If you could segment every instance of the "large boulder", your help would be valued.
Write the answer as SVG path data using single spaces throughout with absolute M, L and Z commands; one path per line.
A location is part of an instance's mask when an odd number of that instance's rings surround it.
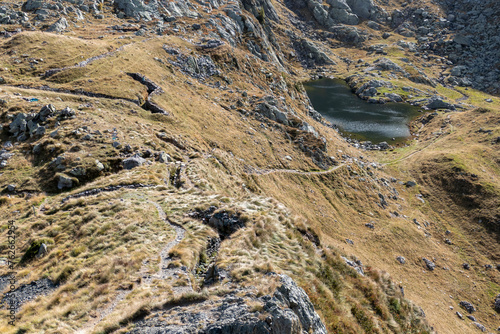
M 277 107 L 265 102 L 260 104 L 257 107 L 257 111 L 262 115 L 272 120 L 282 124 L 287 125 L 289 124 L 287 114 L 284 112 L 280 111 Z
M 26 118 L 27 120 L 27 115 L 23 113 L 19 113 L 14 119 L 9 126 L 9 131 L 16 136 L 21 133 L 25 132 L 27 128 L 27 123 Z
M 359 17 L 353 13 L 348 5 L 345 0 L 327 0 L 327 2 L 330 6 L 329 13 L 329 17 L 335 21 L 339 23 L 351 25 L 355 25 L 359 23 Z
M 49 32 L 56 32 L 60 33 L 68 29 L 69 26 L 67 21 L 66 18 L 62 17 L 60 19 L 50 26 L 49 27 L 47 30 Z
M 73 178 L 67 176 L 63 174 L 61 174 L 58 179 L 58 183 L 57 187 L 61 190 L 67 188 L 72 188 L 73 186 Z
M 143 0 L 115 0 L 114 3 L 115 8 L 121 11 L 128 17 L 132 17 L 138 19 L 143 19 L 148 21 L 154 18 L 158 18 L 158 4 L 156 0 L 151 1 L 149 4 L 145 4 Z
M 362 18 L 367 19 L 371 19 L 376 7 L 373 2 L 373 0 L 346 0 L 346 1 L 350 8 L 353 13 Z
M 476 309 L 470 302 L 464 301 L 462 301 L 459 303 L 461 307 L 463 307 L 467 312 L 471 314 L 476 311 Z
M 34 11 L 36 10 L 44 7 L 44 1 L 38 0 L 28 0 L 23 4 L 22 9 L 24 11 Z
M 141 157 L 137 155 L 134 156 L 123 160 L 122 164 L 124 169 L 132 169 L 136 167 L 138 167 L 142 165 L 147 161 Z
M 432 96 L 434 97 L 430 98 L 426 107 L 430 109 L 446 109 L 455 110 L 455 106 L 445 101 L 440 97 L 436 96 Z

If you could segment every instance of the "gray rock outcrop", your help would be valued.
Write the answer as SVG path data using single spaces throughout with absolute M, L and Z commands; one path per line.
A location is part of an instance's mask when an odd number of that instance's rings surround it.
M 159 312 L 150 317 L 136 322 L 134 328 L 128 333 L 137 334 L 169 333 L 174 334 L 189 333 L 232 334 L 236 333 L 241 334 L 269 333 L 280 334 L 301 334 L 305 333 L 326 334 L 326 329 L 304 290 L 297 286 L 291 278 L 285 275 L 280 275 L 281 286 L 272 295 L 268 295 L 258 298 L 252 297 L 248 294 L 244 297 L 237 297 L 235 293 L 231 293 L 217 301 L 207 301 L 184 306 L 177 306 L 175 312 L 165 311 Z M 261 311 L 250 310 L 248 302 L 261 304 Z
M 44 135 L 46 131 L 46 127 L 43 125 L 48 119 L 54 115 L 56 111 L 53 105 L 47 105 L 42 107 L 39 113 L 35 114 L 29 114 L 21 113 L 16 115 L 16 116 L 9 126 L 9 132 L 20 141 L 21 141 L 34 136 L 38 136 L 40 137 Z
M 427 108 L 435 110 L 436 109 L 446 109 L 455 110 L 455 106 L 445 101 L 440 97 L 436 96 L 433 96 L 433 97 L 429 99 L 428 103 L 426 106 Z
M 55 32 L 60 33 L 68 29 L 68 23 L 65 17 L 61 17 L 60 19 L 50 26 L 49 27 L 47 30 L 49 32 Z
M 146 161 L 145 159 L 137 155 L 134 156 L 123 160 L 122 164 L 124 169 L 132 169 L 140 166 L 144 164 Z

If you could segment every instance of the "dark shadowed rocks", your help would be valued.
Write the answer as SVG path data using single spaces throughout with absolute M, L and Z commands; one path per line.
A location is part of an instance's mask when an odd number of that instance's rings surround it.
M 43 278 L 37 281 L 34 281 L 28 284 L 22 284 L 16 289 L 10 292 L 5 293 L 2 299 L 0 304 L 8 304 L 12 305 L 14 310 L 17 312 L 22 305 L 27 302 L 36 298 L 41 295 L 47 295 L 54 291 L 58 287 L 49 278 Z
M 428 270 L 433 271 L 435 269 L 436 265 L 431 261 L 425 258 L 421 259 L 423 260 Z
M 476 309 L 470 302 L 464 301 L 462 301 L 459 303 L 461 307 L 465 309 L 468 313 L 472 313 L 476 311 Z
M 494 308 L 496 312 L 500 313 L 500 294 L 498 294 L 495 299 L 494 304 Z

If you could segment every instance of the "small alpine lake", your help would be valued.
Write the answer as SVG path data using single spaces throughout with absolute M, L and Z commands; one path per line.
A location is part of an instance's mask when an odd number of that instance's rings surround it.
M 408 126 L 409 123 L 420 114 L 417 107 L 404 103 L 395 103 L 377 104 L 369 103 L 357 97 L 343 80 L 337 79 L 321 79 L 303 84 L 315 110 L 319 112 L 324 118 L 340 129 L 343 135 L 352 137 L 361 141 L 366 140 L 376 143 L 385 141 L 394 143 L 393 138 L 398 142 L 404 141 L 411 135 Z

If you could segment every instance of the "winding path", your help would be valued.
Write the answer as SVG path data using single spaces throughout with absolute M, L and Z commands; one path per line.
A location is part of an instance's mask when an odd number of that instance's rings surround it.
M 184 274 L 187 278 L 189 285 L 187 286 L 171 287 L 175 296 L 193 290 L 191 281 L 186 268 L 168 268 L 172 260 L 168 255 L 171 249 L 180 243 L 183 239 L 185 235 L 185 230 L 179 225 L 171 222 L 162 208 L 158 203 L 148 200 L 147 202 L 155 206 L 161 220 L 165 221 L 167 226 L 175 230 L 176 234 L 176 238 L 165 245 L 158 254 L 160 257 L 159 271 L 152 275 L 147 275 L 149 260 L 144 260 L 138 274 L 143 278 L 139 284 L 139 285 L 150 285 L 154 279 L 159 279 L 176 278 Z M 75 332 L 78 334 L 83 334 L 90 333 L 95 327 L 98 324 L 114 311 L 118 304 L 126 298 L 134 289 L 129 290 L 121 290 L 110 303 L 103 308 L 97 310 L 98 316 L 93 320 L 86 323 L 85 327 Z M 95 195 L 96 193 L 90 191 L 87 196 Z
M 309 172 L 290 169 L 262 169 L 255 167 L 245 166 L 245 167 L 248 171 L 244 172 L 247 174 L 252 175 L 265 175 L 275 173 L 284 173 L 302 175 L 316 175 L 327 174 L 332 172 L 346 165 L 347 164 L 343 163 L 326 170 L 320 171 L 311 171 Z
M 123 45 L 117 49 L 103 54 L 91 57 L 80 62 L 75 65 L 62 68 L 48 69 L 50 70 L 45 71 L 43 77 L 47 78 L 57 73 L 67 70 L 77 68 L 81 68 L 85 67 L 93 62 L 113 55 L 123 50 L 125 47 L 135 43 L 129 43 L 124 45 Z

